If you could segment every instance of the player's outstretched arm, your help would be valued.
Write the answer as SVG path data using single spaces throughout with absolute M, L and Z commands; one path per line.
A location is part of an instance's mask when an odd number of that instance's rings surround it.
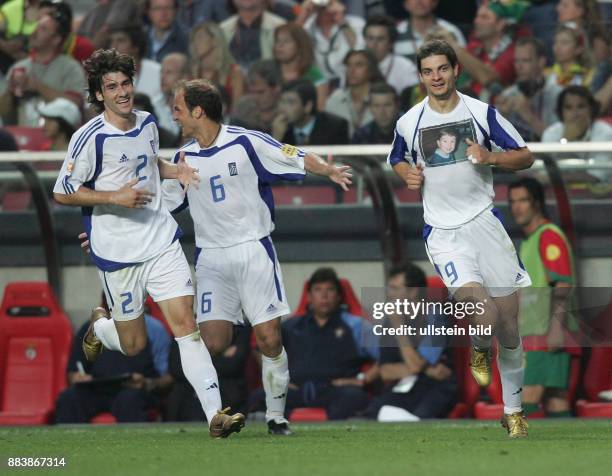
M 198 169 L 190 167 L 185 160 L 185 154 L 181 150 L 177 164 L 173 164 L 160 158 L 158 161 L 161 179 L 178 179 L 181 184 L 187 189 L 190 185 L 199 186 L 200 178 L 198 174 Z
M 507 170 L 514 171 L 530 168 L 534 161 L 532 153 L 527 147 L 512 150 L 496 152 L 491 152 L 484 147 L 474 142 L 468 138 L 466 142 L 468 146 L 466 153 L 473 163 L 485 165 L 486 164 L 496 166 Z
M 306 171 L 314 174 L 329 177 L 331 181 L 340 185 L 344 191 L 348 191 L 348 186 L 352 184 L 351 180 L 352 176 L 349 166 L 339 166 L 334 164 L 331 158 L 327 161 L 317 155 L 311 153 L 307 153 L 304 158 L 304 167 Z
M 136 177 L 119 189 L 115 191 L 98 191 L 82 186 L 74 193 L 68 194 L 54 193 L 55 200 L 62 205 L 78 206 L 115 205 L 130 208 L 144 208 L 151 202 L 155 194 L 146 190 L 132 188 L 139 182 L 139 178 Z
M 419 190 L 422 186 L 424 178 L 422 165 L 419 164 L 415 167 L 411 166 L 408 162 L 403 161 L 394 165 L 393 168 L 394 172 L 406 183 L 408 189 L 413 190 Z

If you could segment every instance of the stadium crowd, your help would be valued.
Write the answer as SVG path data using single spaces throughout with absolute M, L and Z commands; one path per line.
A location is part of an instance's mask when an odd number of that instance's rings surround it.
M 96 48 L 111 47 L 136 58 L 135 91 L 141 95 L 138 103 L 154 113 L 161 129 L 161 147 L 173 148 L 186 142 L 171 116 L 172 86 L 182 78 L 206 78 L 216 83 L 224 95 L 224 122 L 266 132 L 282 141 L 303 145 L 390 143 L 396 119 L 425 96 L 414 61 L 416 49 L 427 39 L 441 38 L 451 42 L 463 67 L 457 88 L 462 92 L 494 104 L 512 122 L 527 141 L 585 141 L 612 140 L 612 127 L 604 119 L 612 114 L 612 55 L 610 47 L 611 3 L 594 0 L 513 0 L 503 1 L 383 0 L 111 0 L 68 2 L 53 0 L 6 0 L 0 6 L 0 113 L 3 126 L 44 127 L 47 150 L 65 150 L 72 132 L 95 114 L 85 105 L 85 78 L 81 64 Z M 15 146 L 7 138 L 5 148 Z
M 161 148 L 176 148 L 188 140 L 171 117 L 174 85 L 181 79 L 204 78 L 216 83 L 223 96 L 225 122 L 268 133 L 281 142 L 300 145 L 359 144 L 391 144 L 398 117 L 425 97 L 415 62 L 415 51 L 428 39 L 444 39 L 453 46 L 463 68 L 457 84 L 461 92 L 494 104 L 528 141 L 612 141 L 612 98 L 611 3 L 592 0 L 531 0 L 482 1 L 404 0 L 106 0 L 91 1 L 83 15 L 74 15 L 71 2 L 48 0 L 7 0 L 0 5 L 0 113 L 3 126 L 43 128 L 49 150 L 66 150 L 72 134 L 95 113 L 86 106 L 86 78 L 81 64 L 98 48 L 113 48 L 136 59 L 135 91 L 138 108 L 154 113 L 159 125 Z M 313 273 L 308 282 L 306 307 L 282 324 L 283 341 L 289 358 L 291 380 L 287 397 L 287 412 L 306 407 L 323 408 L 329 420 L 360 416 L 383 420 L 432 418 L 448 416 L 456 402 L 458 384 L 448 343 L 434 345 L 400 340 L 387 348 L 362 341 L 368 322 L 342 306 L 342 284 L 333 270 L 326 268 Z M 202 420 L 202 412 L 178 362 L 177 349 L 170 346 L 159 324 L 149 318 L 146 331 L 157 334 L 140 359 L 115 362 L 111 353 L 95 367 L 84 367 L 78 338 L 67 370 L 71 386 L 58 398 L 57 422 L 86 422 L 102 411 L 111 411 L 118 421 L 143 421 L 151 419 L 151 408 L 162 409 L 166 420 Z M 230 346 L 214 362 L 218 371 L 223 401 L 246 413 L 262 410 L 262 392 L 249 393 L 248 366 L 258 359 L 248 328 L 239 327 Z M 529 410 L 567 415 L 567 396 L 569 356 L 554 361 L 565 373 L 552 383 L 530 379 Z M 391 272 L 386 286 L 406 299 L 418 299 L 418 289 L 426 288 L 425 274 L 412 264 Z M 552 287 L 560 274 L 573 285 L 573 262 L 565 242 L 554 229 L 548 237 L 566 259 L 563 274 L 542 259 L 541 281 Z M 528 184 L 514 186 L 528 195 L 524 198 L 545 221 L 542 201 Z M 4 150 L 17 147 L 3 131 L 1 138 Z M 552 365 L 543 355 L 532 355 L 532 361 L 542 366 Z M 441 327 L 435 316 L 423 316 L 423 323 Z M 528 237 L 532 231 L 530 219 L 521 225 Z M 118 381 L 116 374 L 118 366 L 124 373 Z M 110 376 L 110 388 L 103 383 Z

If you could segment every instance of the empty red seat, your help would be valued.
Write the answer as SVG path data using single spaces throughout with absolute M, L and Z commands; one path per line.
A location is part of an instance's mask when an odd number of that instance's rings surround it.
M 598 394 L 603 391 L 612 389 L 612 347 L 596 347 L 592 349 L 591 354 L 584 377 L 584 388 L 588 399 L 579 400 L 576 404 L 576 414 L 581 417 L 600 418 L 612 418 L 612 402 L 599 402 Z
M 275 205 L 291 205 L 295 206 L 306 205 L 330 205 L 336 203 L 336 189 L 331 186 L 300 186 L 281 185 L 272 187 Z
M 2 211 L 18 211 L 25 210 L 29 207 L 31 200 L 31 192 L 27 190 L 20 191 L 6 192 L 2 198 Z
M 44 151 L 49 150 L 51 141 L 45 136 L 43 128 L 37 128 L 17 126 L 8 126 L 4 128 L 9 131 L 13 136 L 20 150 L 33 151 Z
M 297 408 L 292 411 L 288 419 L 292 422 L 318 422 L 327 421 L 328 419 L 326 411 L 324 408 L 312 407 L 314 408 Z
M 0 425 L 27 425 L 48 423 L 51 418 L 57 396 L 66 386 L 66 368 L 69 355 L 72 336 L 72 325 L 61 308 L 48 283 L 42 282 L 18 282 L 8 284 L 5 290 L 0 313 L 0 381 L 2 382 L 0 398 Z

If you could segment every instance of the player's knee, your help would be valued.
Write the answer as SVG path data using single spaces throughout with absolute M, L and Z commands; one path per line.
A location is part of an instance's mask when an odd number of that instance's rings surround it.
M 145 349 L 147 342 L 146 336 L 136 336 L 138 337 L 130 338 L 126 339 L 121 342 L 121 347 L 125 355 L 130 357 L 134 356 L 138 354 Z
M 260 351 L 265 355 L 269 357 L 276 357 L 282 350 L 282 341 L 280 333 L 272 332 L 268 332 L 264 333 L 260 333 L 257 337 L 257 343 Z
M 202 336 L 205 344 L 208 350 L 212 357 L 216 357 L 222 354 L 227 348 L 231 342 L 228 342 L 224 339 L 218 336 L 214 336 L 206 335 L 207 336 Z

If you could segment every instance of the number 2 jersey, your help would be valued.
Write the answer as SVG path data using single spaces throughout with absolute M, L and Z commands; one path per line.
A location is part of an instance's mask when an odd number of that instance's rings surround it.
M 202 150 L 196 140 L 188 143 L 176 153 L 173 162 L 178 162 L 180 151 L 184 152 L 186 162 L 192 167 L 198 169 L 201 181 L 198 187 L 189 186 L 186 196 L 177 180 L 164 180 L 164 200 L 169 208 L 176 212 L 188 205 L 193 219 L 197 248 L 225 248 L 249 241 L 259 240 L 270 235 L 274 228 L 274 203 L 270 184 L 282 180 L 296 181 L 304 179 L 304 152 L 294 146 L 283 144 L 266 134 L 237 127 L 222 125 L 214 146 Z
M 130 208 L 114 205 L 100 205 L 82 208 L 85 230 L 89 236 L 92 259 L 100 270 L 112 271 L 149 260 L 164 251 L 182 232 L 168 210 L 162 203 L 162 195 L 157 153 L 159 149 L 158 132 L 154 117 L 148 113 L 135 110 L 136 118 L 135 127 L 128 131 L 122 131 L 106 121 L 102 113 L 83 126 L 72 136 L 65 160 L 54 188 L 54 193 L 73 194 L 82 186 L 99 191 L 116 191 L 135 178 L 140 178 L 135 189 L 145 189 L 154 194 L 152 201 L 143 208 Z
M 459 101 L 454 110 L 443 115 L 431 109 L 427 98 L 413 107 L 398 120 L 391 152 L 387 160 L 392 166 L 405 160 L 413 166 L 420 163 L 424 168 L 424 180 L 422 190 L 425 223 L 436 228 L 449 229 L 456 228 L 466 223 L 491 206 L 494 195 L 491 165 L 474 165 L 468 158 L 466 138 L 491 150 L 494 145 L 503 150 L 515 150 L 527 146 L 511 123 L 501 116 L 496 109 L 483 102 L 459 93 Z

